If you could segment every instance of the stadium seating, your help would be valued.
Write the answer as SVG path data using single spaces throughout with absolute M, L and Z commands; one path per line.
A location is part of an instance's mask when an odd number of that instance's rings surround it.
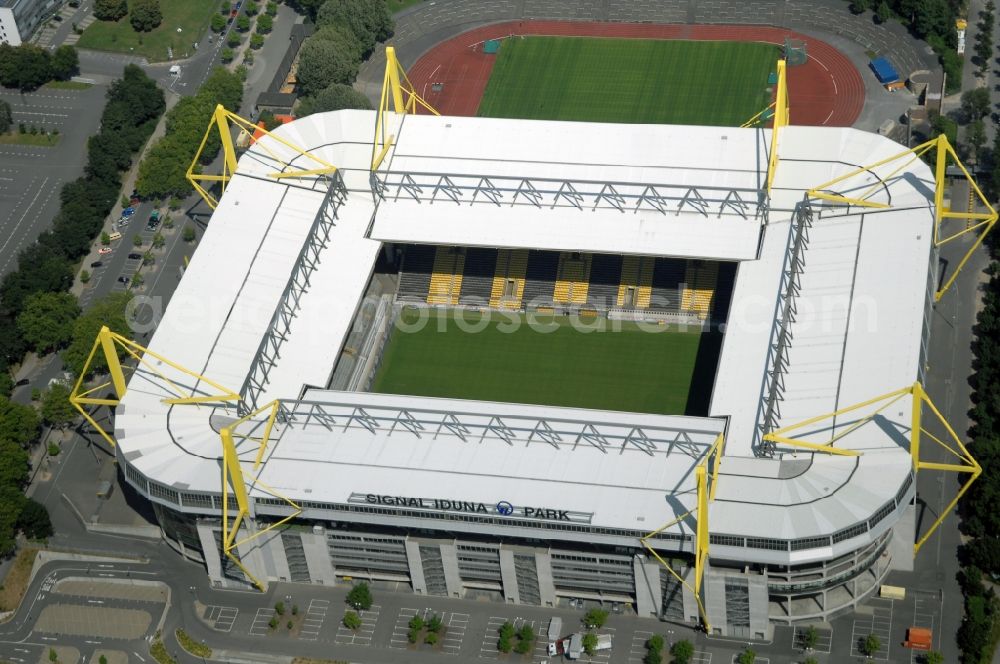
M 681 289 L 685 280 L 686 265 L 687 261 L 677 259 L 659 258 L 655 261 L 651 281 L 652 287 L 651 302 L 650 307 L 656 310 L 677 313 L 681 312 Z
M 465 250 L 459 247 L 438 247 L 436 250 L 427 298 L 427 304 L 448 304 L 453 305 L 458 303 L 461 290 L 465 257 Z
M 459 302 L 463 304 L 483 304 L 490 301 L 499 253 L 497 249 L 473 248 L 466 249 L 463 277 L 460 292 Z
M 560 254 L 555 252 L 533 250 L 528 253 L 528 260 L 523 298 L 524 302 L 535 306 L 552 304 L 554 296 L 555 284 L 559 268 Z
M 605 254 L 594 254 L 591 259 L 588 296 L 588 301 L 601 310 L 605 310 L 611 307 L 617 306 L 623 263 L 623 257 L 619 255 Z
M 655 259 L 650 257 L 626 256 L 623 261 L 620 283 L 617 299 L 616 306 L 628 309 L 644 309 L 650 307 L 651 295 L 651 284 Z
M 399 299 L 425 301 L 429 290 L 432 270 L 436 248 L 428 245 L 411 245 L 406 248 L 399 279 L 398 295 Z
M 516 309 L 520 308 L 525 289 L 525 276 L 528 259 L 528 251 L 521 249 L 514 250 L 500 249 L 498 253 L 490 295 L 490 308 L 499 308 Z
M 714 294 L 718 273 L 718 263 L 713 261 L 690 261 L 687 265 L 685 276 L 685 287 L 681 295 L 681 307 L 683 311 L 697 314 L 700 318 L 705 319 L 709 315 Z
M 414 245 L 405 247 L 397 294 L 401 300 L 420 301 L 435 305 L 467 305 L 516 310 L 526 307 L 558 310 L 570 305 L 597 312 L 611 309 L 634 310 L 718 320 L 723 320 L 728 312 L 736 264 L 670 258 L 515 249 L 440 247 Z
M 587 300 L 592 254 L 563 252 L 559 256 L 559 262 L 553 295 L 553 299 L 556 303 L 565 304 L 585 304 Z

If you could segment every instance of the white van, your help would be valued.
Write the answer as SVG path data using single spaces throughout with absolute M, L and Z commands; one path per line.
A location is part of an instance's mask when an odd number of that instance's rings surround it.
M 181 72 L 181 67 L 178 65 L 174 65 L 169 68 L 169 73 L 174 76 L 180 76 Z

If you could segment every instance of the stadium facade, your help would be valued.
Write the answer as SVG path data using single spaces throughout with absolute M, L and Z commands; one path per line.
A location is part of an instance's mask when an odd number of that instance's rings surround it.
M 340 111 L 301 118 L 262 138 L 239 158 L 200 245 L 115 410 L 116 456 L 126 482 L 152 503 L 167 541 L 184 555 L 203 562 L 214 585 L 231 587 L 282 581 L 333 585 L 342 577 L 403 582 L 420 594 L 461 597 L 484 592 L 504 602 L 550 606 L 573 597 L 631 604 L 639 615 L 710 624 L 713 633 L 750 638 L 765 636 L 771 624 L 828 617 L 865 599 L 891 569 L 913 565 L 915 464 L 908 436 L 921 395 L 910 386 L 922 378 L 937 276 L 934 173 L 919 159 L 854 171 L 900 153 L 901 146 L 881 136 L 849 128 L 785 126 L 780 137 L 780 163 L 768 193 L 771 128 L 626 125 L 385 114 L 387 147 L 373 170 L 373 143 L 379 112 Z M 725 329 L 704 413 L 667 415 L 372 393 L 369 386 L 404 301 L 424 307 L 528 312 L 590 309 L 605 319 Z M 587 281 L 571 264 L 595 265 L 598 256 L 618 256 L 619 279 L 601 303 L 568 294 L 565 283 Z M 542 304 L 525 296 L 533 279 L 530 262 L 548 253 L 557 264 Z M 654 273 L 665 260 L 684 266 L 673 297 L 656 307 Z M 876 207 L 845 204 L 806 193 L 841 176 L 830 197 L 864 194 Z M 336 171 L 278 179 L 274 173 L 315 169 L 315 160 L 338 166 Z M 731 277 L 692 285 L 708 264 Z M 802 422 L 810 444 L 797 444 L 787 427 Z

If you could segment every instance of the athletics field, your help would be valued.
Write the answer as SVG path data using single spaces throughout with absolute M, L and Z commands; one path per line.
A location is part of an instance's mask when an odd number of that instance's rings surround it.
M 781 52 L 776 45 L 755 42 L 666 40 L 531 36 L 504 39 L 477 113 L 486 117 L 612 122 L 740 126 L 772 101 L 768 79 Z

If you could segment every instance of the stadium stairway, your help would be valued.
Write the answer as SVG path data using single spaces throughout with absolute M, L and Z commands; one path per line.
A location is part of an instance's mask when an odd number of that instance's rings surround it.
M 468 248 L 465 255 L 464 269 L 460 292 L 459 301 L 464 304 L 476 304 L 481 305 L 491 300 L 493 282 L 499 254 L 498 249 Z
M 523 249 L 510 250 L 506 249 L 499 249 L 497 255 L 493 279 L 489 296 L 489 307 L 496 308 L 516 309 L 520 308 L 525 289 L 525 275 L 528 262 L 528 251 Z
M 709 315 L 718 275 L 718 263 L 713 261 L 690 261 L 687 265 L 685 276 L 685 287 L 681 295 L 681 306 L 683 311 L 695 313 L 703 320 Z
M 453 305 L 458 303 L 462 283 L 465 253 L 461 248 L 453 247 L 438 247 L 436 250 L 427 298 L 427 304 L 448 304 Z
M 650 306 L 652 291 L 652 280 L 655 259 L 651 257 L 635 256 L 625 256 L 622 263 L 620 280 L 616 300 L 616 306 L 632 309 L 645 309 Z
M 583 304 L 587 303 L 587 297 L 592 256 L 588 254 L 562 252 L 559 256 L 559 262 L 553 295 L 554 302 L 564 304 Z
M 401 268 L 397 294 L 397 298 L 424 301 L 428 293 L 435 253 L 435 247 L 426 245 L 411 245 L 406 248 Z
M 548 306 L 553 302 L 555 282 L 558 272 L 560 254 L 548 251 L 531 250 L 528 255 L 527 268 L 525 274 L 525 283 L 523 295 L 523 300 L 536 306 Z
M 616 305 L 619 289 L 620 276 L 622 272 L 623 257 L 619 255 L 601 254 L 594 254 L 592 258 L 589 279 L 588 301 L 601 309 L 607 309 Z

